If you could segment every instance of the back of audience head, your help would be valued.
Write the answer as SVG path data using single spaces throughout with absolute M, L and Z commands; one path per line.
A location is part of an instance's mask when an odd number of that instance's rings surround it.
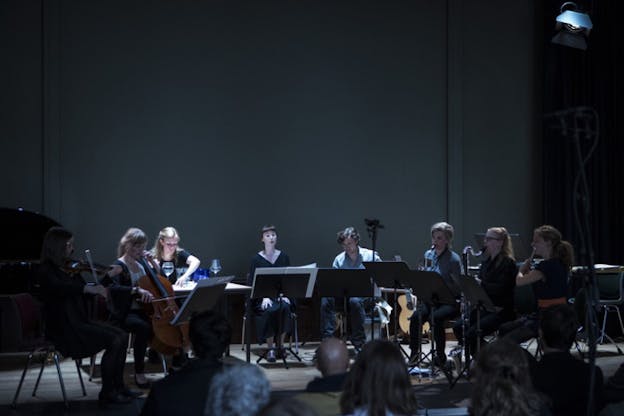
M 578 325 L 575 312 L 573 308 L 566 304 L 562 304 L 552 306 L 542 311 L 540 323 L 540 331 L 543 343 L 546 349 L 551 349 L 567 351 L 572 347 L 577 333 Z
M 327 338 L 322 341 L 316 353 L 316 364 L 317 368 L 324 377 L 344 373 L 348 370 L 349 362 L 349 356 L 346 344 L 341 340 L 332 336 L 331 338 Z
M 317 416 L 318 414 L 315 410 L 305 403 L 293 397 L 286 397 L 284 398 L 271 400 L 258 414 L 258 416 Z
M 189 326 L 189 336 L 193 349 L 194 354 L 199 358 L 219 359 L 224 353 L 230 343 L 231 337 L 231 327 L 227 319 L 222 313 L 212 310 L 206 310 L 192 315 Z
M 417 409 L 417 403 L 402 355 L 398 348 L 389 341 L 375 340 L 365 344 L 347 376 L 340 402 L 341 410 L 343 414 L 353 413 L 357 409 L 365 410 L 368 416 L 386 415 L 386 410 L 396 414 L 402 414 L 406 415 L 415 413 Z
M 268 403 L 270 398 L 270 384 L 264 373 L 258 366 L 247 364 L 239 364 L 225 367 L 222 371 L 214 376 L 211 382 L 204 416 L 216 415 L 223 416 L 243 416 L 254 415 Z
M 519 345 L 505 338 L 501 338 L 488 344 L 481 350 L 475 366 L 473 391 L 471 399 L 471 415 L 480 416 L 508 415 L 512 416 L 539 415 L 544 404 L 542 397 L 533 388 L 529 371 L 529 364 L 525 353 Z

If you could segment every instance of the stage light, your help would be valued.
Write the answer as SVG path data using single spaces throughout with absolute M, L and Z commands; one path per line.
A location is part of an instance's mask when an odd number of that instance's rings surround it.
M 589 15 L 578 10 L 576 3 L 570 2 L 564 2 L 560 9 L 561 13 L 557 16 L 555 29 L 559 32 L 552 38 L 551 42 L 574 48 L 585 50 L 587 49 L 587 38 L 593 26 Z

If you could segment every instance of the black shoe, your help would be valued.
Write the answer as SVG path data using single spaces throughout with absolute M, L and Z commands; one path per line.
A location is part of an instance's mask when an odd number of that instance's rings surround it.
M 433 358 L 433 365 L 442 368 L 445 366 L 447 359 L 445 355 L 438 355 Z
M 172 367 L 175 367 L 179 369 L 183 367 L 188 361 L 189 359 L 187 354 L 186 353 L 182 353 L 177 355 L 173 356 L 172 361 Z
M 126 404 L 130 403 L 133 399 L 116 392 L 106 393 L 100 392 L 98 396 L 98 403 L 99 407 L 104 408 L 111 404 Z
M 126 386 L 125 386 L 118 390 L 118 391 L 121 395 L 132 398 L 137 398 L 143 395 L 144 394 L 142 391 L 132 390 Z
M 161 358 L 158 352 L 151 348 L 149 348 L 147 354 L 148 358 L 148 362 L 152 364 L 160 364 L 161 362 Z
M 137 386 L 138 387 L 142 389 L 146 389 L 151 387 L 151 382 L 149 381 L 145 381 L 147 382 L 142 383 L 137 380 L 136 375 L 135 376 L 135 383 Z

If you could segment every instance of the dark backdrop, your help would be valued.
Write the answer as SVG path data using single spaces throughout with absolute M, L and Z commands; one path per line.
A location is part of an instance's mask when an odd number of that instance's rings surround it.
M 384 258 L 399 253 L 413 265 L 429 244 L 429 225 L 443 219 L 457 226 L 456 249 L 475 243 L 472 236 L 489 226 L 502 225 L 522 235 L 525 252 L 534 227 L 545 220 L 559 220 L 544 213 L 542 178 L 549 163 L 542 163 L 544 63 L 548 59 L 543 40 L 549 35 L 550 7 L 533 2 L 450 1 L 344 2 L 274 2 L 122 1 L 93 2 L 51 0 L 46 2 L 3 1 L 0 18 L 5 58 L 0 131 L 3 147 L 0 172 L 7 179 L 0 205 L 26 208 L 47 214 L 76 232 L 79 248 L 91 247 L 100 263 L 112 259 L 120 236 L 128 226 L 140 226 L 152 237 L 165 225 L 175 225 L 182 234 L 182 243 L 207 263 L 212 257 L 221 257 L 225 272 L 244 276 L 250 256 L 260 248 L 257 232 L 263 223 L 275 223 L 280 231 L 280 243 L 296 264 L 315 261 L 328 266 L 338 250 L 334 232 L 347 225 L 358 225 L 368 246 L 362 218 L 379 217 L 387 227 L 379 233 L 379 248 Z

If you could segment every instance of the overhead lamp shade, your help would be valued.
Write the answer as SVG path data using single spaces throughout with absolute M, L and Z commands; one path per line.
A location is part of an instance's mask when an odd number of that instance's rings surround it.
M 590 18 L 586 13 L 582 13 L 570 10 L 566 10 L 556 17 L 558 29 L 559 29 L 561 25 L 565 25 L 568 30 L 575 31 L 584 31 L 586 35 L 589 35 L 589 31 L 592 29 L 593 25 Z

